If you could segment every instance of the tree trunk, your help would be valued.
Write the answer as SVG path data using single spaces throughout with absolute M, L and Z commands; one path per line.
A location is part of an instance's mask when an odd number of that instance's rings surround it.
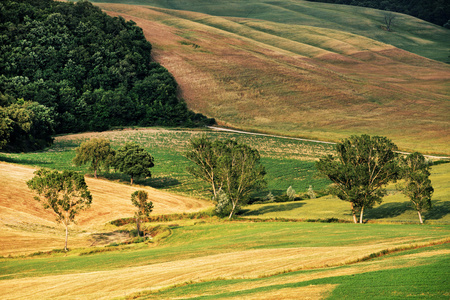
M 94 177 L 97 178 L 97 169 L 94 169 Z
M 363 222 L 363 216 L 364 206 L 361 207 L 360 218 L 360 222 L 358 223 L 362 224 Z
M 232 217 L 236 206 L 233 202 L 233 206 L 229 216 L 230 221 Z
M 418 209 L 417 213 L 418 211 L 419 221 L 420 219 L 420 224 L 423 224 L 423 220 L 421 214 L 421 213 Z
M 351 207 L 353 218 L 354 223 L 356 224 L 358 223 L 357 221 L 356 214 L 355 212 L 353 203 L 351 203 Z
M 136 223 L 138 235 L 140 238 L 140 220 L 137 216 L 136 221 Z
M 131 175 L 131 185 L 133 185 L 133 177 Z
M 68 251 L 67 245 L 68 241 L 68 225 L 64 226 L 66 227 L 65 242 L 65 246 L 64 250 L 67 251 Z

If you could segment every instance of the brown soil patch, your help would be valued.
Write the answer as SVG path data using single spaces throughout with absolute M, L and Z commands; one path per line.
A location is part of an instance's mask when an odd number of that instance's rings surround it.
M 62 227 L 55 222 L 55 215 L 50 211 L 43 208 L 41 204 L 33 199 L 34 196 L 27 186 L 25 182 L 33 177 L 34 168 L 0 162 L 0 255 L 19 254 L 47 250 L 54 248 L 61 248 L 64 238 Z M 77 224 L 70 227 L 69 247 L 76 247 L 88 246 L 93 243 L 90 234 L 99 231 L 104 231 L 103 226 L 108 222 L 115 219 L 133 216 L 135 209 L 130 200 L 131 194 L 138 189 L 144 189 L 149 195 L 149 199 L 154 205 L 153 215 L 200 211 L 211 206 L 210 202 L 172 194 L 147 187 L 131 186 L 94 178 L 86 178 L 86 182 L 93 197 L 93 202 L 89 209 L 79 214 Z

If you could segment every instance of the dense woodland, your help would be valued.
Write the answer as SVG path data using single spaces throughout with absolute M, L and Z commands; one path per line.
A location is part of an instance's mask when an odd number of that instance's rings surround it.
M 446 0 L 382 0 L 384 1 L 376 0 L 309 0 L 307 1 L 341 4 L 366 7 L 402 13 L 410 15 L 424 20 L 450 29 L 450 1 Z
M 52 139 L 48 137 L 39 143 L 10 140 L 14 131 L 23 131 L 22 135 L 33 139 L 30 128 L 36 125 L 23 125 L 39 115 L 30 111 L 27 107 L 33 107 L 34 111 L 38 110 L 48 119 L 45 123 L 49 132 L 61 133 L 105 130 L 115 126 L 151 126 L 155 125 L 170 126 L 196 126 L 214 123 L 214 120 L 188 110 L 183 100 L 177 97 L 177 85 L 172 75 L 164 68 L 151 60 L 151 45 L 145 38 L 141 28 L 137 27 L 134 22 L 108 16 L 89 2 L 66 3 L 49 0 L 7 0 L 0 3 L 0 95 L 2 99 L 0 106 L 0 141 L 7 144 L 3 149 L 20 151 L 39 148 L 47 144 Z M 17 123 L 20 118 L 26 121 Z

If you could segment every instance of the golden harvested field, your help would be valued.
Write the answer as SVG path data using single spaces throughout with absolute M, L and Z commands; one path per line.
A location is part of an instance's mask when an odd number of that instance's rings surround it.
M 199 282 L 216 278 L 228 279 L 233 278 L 257 278 L 263 276 L 269 276 L 280 272 L 311 268 L 318 268 L 317 272 L 306 274 L 299 274 L 281 278 L 269 279 L 263 282 L 248 285 L 236 284 L 230 290 L 242 290 L 271 285 L 305 281 L 322 278 L 356 274 L 366 272 L 396 268 L 405 268 L 420 264 L 420 258 L 425 257 L 450 254 L 450 250 L 434 251 L 425 252 L 419 255 L 404 255 L 394 260 L 388 260 L 362 263 L 349 268 L 320 270 L 321 267 L 327 267 L 338 266 L 369 254 L 374 251 L 383 249 L 387 246 L 394 246 L 395 242 L 386 244 L 345 247 L 263 249 L 257 250 L 242 251 L 196 258 L 113 270 L 29 278 L 0 280 L 0 296 L 4 299 L 26 299 L 32 297 L 36 299 L 110 299 L 143 291 L 156 290 L 185 282 Z M 334 286 L 314 286 L 310 290 L 306 289 L 314 299 L 332 290 Z M 293 295 L 296 291 L 278 290 L 281 294 Z M 269 299 L 275 299 L 276 294 L 270 295 Z M 210 291 L 205 291 L 201 294 L 206 295 Z M 257 295 L 252 299 L 258 299 Z
M 353 134 L 387 135 L 403 150 L 430 153 L 450 154 L 450 138 L 447 134 L 450 116 L 450 67 L 443 63 L 431 60 L 378 41 L 347 32 L 303 25 L 283 24 L 260 20 L 212 16 L 194 12 L 180 11 L 143 6 L 116 4 L 99 4 L 108 14 L 135 21 L 143 30 L 146 37 L 153 45 L 153 57 L 173 74 L 180 86 L 181 94 L 191 109 L 215 118 L 220 124 L 242 129 L 335 141 Z
M 0 162 L 0 255 L 16 255 L 61 248 L 64 244 L 64 235 L 62 226 L 57 224 L 53 213 L 43 208 L 41 204 L 33 199 L 33 195 L 26 185 L 26 181 L 32 178 L 35 169 L 28 167 Z M 91 178 L 85 178 L 93 197 L 91 208 L 79 214 L 76 225 L 69 226 L 69 247 L 83 247 L 108 243 L 115 241 L 120 241 L 126 237 L 120 234 L 106 235 L 104 240 L 99 240 L 95 237 L 107 231 L 105 224 L 110 221 L 121 218 L 134 216 L 135 207 L 131 203 L 131 194 L 138 189 L 142 189 L 148 192 L 150 201 L 154 203 L 154 215 L 201 211 L 213 205 L 209 202 L 172 194 L 147 187 L 130 186 L 109 181 Z

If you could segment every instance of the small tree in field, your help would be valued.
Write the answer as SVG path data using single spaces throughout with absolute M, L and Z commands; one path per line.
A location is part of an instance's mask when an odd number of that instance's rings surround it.
M 422 212 L 432 207 L 431 198 L 434 191 L 429 178 L 430 174 L 429 170 L 430 168 L 423 155 L 417 152 L 416 152 L 409 155 L 402 160 L 402 177 L 405 179 L 406 183 L 401 189 L 404 194 L 410 199 L 413 206 L 418 213 L 420 224 L 423 224 Z
M 92 197 L 88 189 L 83 175 L 77 173 L 72 171 L 66 171 L 60 172 L 41 169 L 34 172 L 35 176 L 27 182 L 29 188 L 38 194 L 34 200 L 41 201 L 45 209 L 51 209 L 57 216 L 56 220 L 64 225 L 66 232 L 64 250 L 68 251 L 67 245 L 68 237 L 68 226 L 75 221 L 75 217 L 79 212 L 88 208 L 92 201 Z
M 140 231 L 141 233 L 140 227 L 141 219 L 146 216 L 148 217 L 151 212 L 152 212 L 153 208 L 153 203 L 147 201 L 148 197 L 148 193 L 147 192 L 142 190 L 139 190 L 132 193 L 131 198 L 132 204 L 138 208 L 138 210 L 135 214 L 136 225 L 138 234 L 140 237 Z
M 382 199 L 386 192 L 384 186 L 398 178 L 400 169 L 399 169 L 396 152 L 397 146 L 388 139 L 384 137 L 363 135 L 361 136 L 354 136 L 344 140 L 336 145 L 337 157 L 329 155 L 320 159 L 316 164 L 318 170 L 329 178 L 333 183 L 331 193 L 340 199 L 351 203 L 351 208 L 354 222 L 357 223 L 356 215 L 356 211 L 360 210 L 360 223 L 363 223 L 363 213 L 365 208 L 370 208 L 376 203 L 381 203 Z
M 138 144 L 130 142 L 125 144 L 124 146 L 117 151 L 114 160 L 114 167 L 121 172 L 130 176 L 131 178 L 131 186 L 133 183 L 134 178 L 139 177 L 144 178 L 151 177 L 151 171 L 148 169 L 154 166 L 154 158 L 142 147 Z
M 75 165 L 79 166 L 87 163 L 91 164 L 90 168 L 94 171 L 94 177 L 97 178 L 97 170 L 101 171 L 102 168 L 108 169 L 111 164 L 112 164 L 115 152 L 111 148 L 109 140 L 102 138 L 94 138 L 90 140 L 84 142 L 76 149 L 76 155 L 73 161 Z

